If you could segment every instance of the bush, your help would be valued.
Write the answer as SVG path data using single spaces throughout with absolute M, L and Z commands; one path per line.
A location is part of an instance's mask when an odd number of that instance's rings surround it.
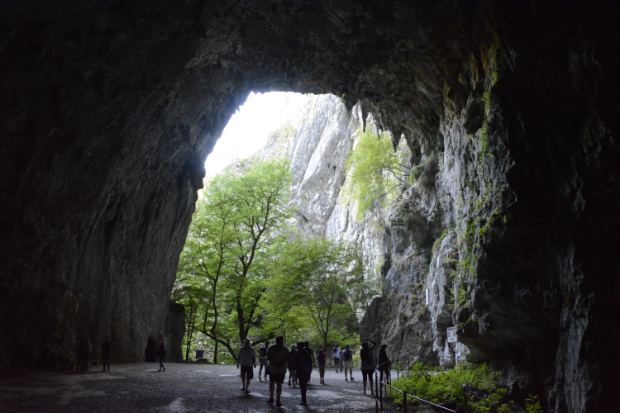
M 412 168 L 410 172 L 410 180 L 414 182 L 419 181 L 424 188 L 429 189 L 434 188 L 436 175 L 439 170 L 437 160 L 433 154 L 425 159 L 425 160 Z
M 503 413 L 524 411 L 516 406 L 513 401 L 507 399 L 507 389 L 499 385 L 500 372 L 491 372 L 485 364 L 460 363 L 453 369 L 435 374 L 427 372 L 421 362 L 417 363 L 409 373 L 392 382 L 392 386 L 407 393 L 434 403 L 440 403 L 450 401 L 454 402 L 469 412 L 478 413 L 487 413 L 494 412 Z M 526 412 L 539 413 L 543 412 L 535 398 L 529 398 Z M 393 399 L 397 405 L 402 405 L 403 396 L 396 391 L 388 390 L 386 397 Z

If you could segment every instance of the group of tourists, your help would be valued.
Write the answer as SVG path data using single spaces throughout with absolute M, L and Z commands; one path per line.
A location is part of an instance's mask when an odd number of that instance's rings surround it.
M 260 346 L 258 353 L 253 348 L 249 339 L 245 339 L 244 343 L 238 353 L 237 362 L 237 368 L 240 368 L 242 385 L 242 391 L 248 395 L 250 382 L 254 377 L 254 371 L 257 354 L 260 367 L 258 374 L 259 381 L 266 380 L 268 375 L 270 384 L 269 388 L 270 396 L 266 403 L 281 406 L 281 397 L 282 387 L 287 371 L 289 372 L 288 386 L 299 387 L 301 391 L 301 406 L 307 406 L 307 390 L 313 369 L 318 364 L 321 385 L 326 383 L 324 379 L 327 354 L 322 345 L 317 349 L 317 358 L 307 342 L 301 342 L 291 345 L 290 351 L 284 344 L 283 336 L 278 336 L 274 345 L 270 345 L 269 340 Z M 362 344 L 360 356 L 364 390 L 364 395 L 366 395 L 367 382 L 370 382 L 370 393 L 374 396 L 373 379 L 375 368 L 373 352 L 376 343 L 367 338 Z M 336 373 L 341 369 L 345 372 L 345 381 L 354 380 L 352 372 L 353 351 L 347 343 L 343 351 L 337 343 L 332 350 L 332 356 Z M 386 353 L 387 345 L 381 345 L 377 367 L 381 374 L 381 381 L 389 369 L 390 362 Z M 276 397 L 274 401 L 274 392 Z
M 91 341 L 88 339 L 83 339 L 78 347 L 77 353 L 78 363 L 77 367 L 77 371 L 84 373 L 89 370 L 92 347 Z M 102 372 L 110 372 L 110 365 L 109 361 L 111 352 L 111 343 L 108 336 L 106 336 L 102 345 L 102 361 L 103 367 Z

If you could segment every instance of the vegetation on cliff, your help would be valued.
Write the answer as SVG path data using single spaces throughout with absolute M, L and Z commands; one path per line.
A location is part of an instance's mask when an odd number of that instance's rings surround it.
M 406 154 L 404 140 L 398 151 L 394 151 L 389 132 L 376 132 L 367 127 L 366 131 L 359 130 L 355 137 L 357 141 L 346 163 L 347 177 L 344 188 L 348 201 L 358 201 L 357 219 L 362 220 L 365 213 L 374 206 L 385 207 L 395 196 L 395 190 L 402 184 L 406 184 L 410 168 L 405 158 Z

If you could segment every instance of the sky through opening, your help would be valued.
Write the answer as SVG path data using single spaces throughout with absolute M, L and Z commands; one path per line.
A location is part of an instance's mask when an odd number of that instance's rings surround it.
M 280 92 L 258 93 L 251 92 L 246 101 L 231 118 L 211 153 L 207 158 L 205 165 L 207 178 L 211 177 L 222 171 L 225 167 L 237 160 L 246 158 L 252 155 L 264 145 L 270 133 L 278 129 L 285 121 L 289 120 L 299 107 L 306 101 L 307 97 L 303 94 L 290 92 Z

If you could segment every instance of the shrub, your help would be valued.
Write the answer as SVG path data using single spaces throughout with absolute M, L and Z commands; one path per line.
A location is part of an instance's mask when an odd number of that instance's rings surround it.
M 467 411 L 476 413 L 499 412 L 514 412 L 514 403 L 506 399 L 507 389 L 499 385 L 499 372 L 491 372 L 485 364 L 478 365 L 466 362 L 459 364 L 453 369 L 435 374 L 427 372 L 421 363 L 416 364 L 411 371 L 399 379 L 392 382 L 392 386 L 413 395 L 432 402 L 437 403 L 452 401 L 463 407 Z M 387 397 L 393 399 L 397 405 L 402 405 L 402 395 L 392 390 L 387 392 Z

